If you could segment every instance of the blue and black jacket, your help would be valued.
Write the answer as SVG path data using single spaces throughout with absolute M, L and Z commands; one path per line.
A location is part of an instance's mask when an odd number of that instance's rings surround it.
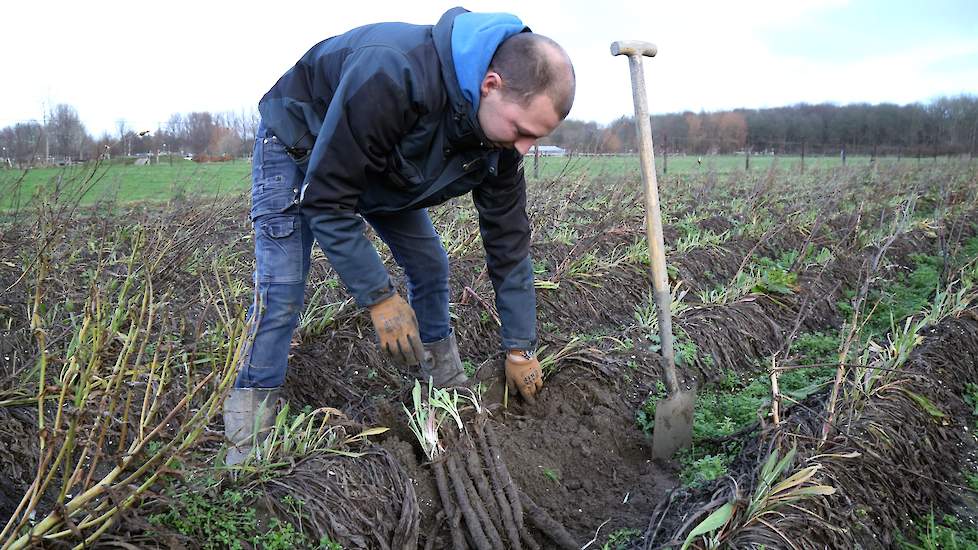
M 314 235 L 351 294 L 362 307 L 370 306 L 394 293 L 388 272 L 364 232 L 364 221 L 356 214 L 388 213 L 429 207 L 471 191 L 479 215 L 480 229 L 502 326 L 502 346 L 507 349 L 535 349 L 535 302 L 522 156 L 517 151 L 492 149 L 477 122 L 479 86 L 497 46 L 511 35 L 528 30 L 516 17 L 506 14 L 479 14 L 456 8 L 446 12 L 435 26 L 383 23 L 360 27 L 315 45 L 289 70 L 261 100 L 259 107 L 264 125 L 289 149 L 297 153 L 305 171 L 300 203 Z

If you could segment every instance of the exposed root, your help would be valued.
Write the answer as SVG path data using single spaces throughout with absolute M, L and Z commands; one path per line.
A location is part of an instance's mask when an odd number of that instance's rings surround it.
M 542 547 L 528 531 L 532 525 L 563 548 L 578 548 L 569 532 L 516 487 L 495 442 L 497 437 L 483 414 L 466 423 L 472 429 L 458 437 L 448 436 L 448 450 L 444 457 L 432 463 L 438 493 L 443 505 L 442 517 L 455 519 L 448 522 L 454 550 L 473 548 L 480 550 L 528 549 L 538 550 Z M 437 525 L 428 536 L 427 547 L 433 546 L 442 522 L 439 518 Z M 523 507 L 530 508 L 530 524 L 523 524 Z
M 485 425 L 485 432 L 490 448 L 491 455 L 495 458 L 495 463 L 497 470 L 513 512 L 515 522 L 518 529 L 522 531 L 524 527 L 523 510 L 518 491 L 507 468 L 498 451 L 500 447 L 494 430 L 488 422 Z
M 488 444 L 484 430 L 486 419 L 477 419 L 474 423 L 478 445 L 483 457 L 485 468 L 489 473 L 492 483 L 493 495 L 498 505 L 500 516 L 512 548 L 522 550 L 520 531 L 515 522 L 513 509 L 506 497 L 495 454 Z
M 490 517 L 485 503 L 478 493 L 471 479 L 463 468 L 459 465 L 458 470 L 461 482 L 465 488 L 470 501 L 479 518 L 482 523 L 484 530 L 491 543 L 498 548 L 503 548 L 504 546 L 500 532 L 501 526 L 493 522 Z M 451 460 L 455 460 L 454 456 Z
M 453 457 L 449 455 L 446 461 L 449 474 L 452 479 L 452 484 L 456 501 L 464 519 L 470 535 L 474 544 L 478 550 L 491 550 L 495 547 L 491 544 L 477 514 L 466 492 L 465 486 L 461 479 L 461 475 L 457 463 Z
M 560 547 L 569 550 L 578 550 L 581 545 L 576 542 L 563 525 L 552 518 L 545 510 L 538 506 L 524 493 L 520 491 L 520 495 L 523 507 L 526 509 L 529 520 L 536 528 L 545 534 Z
M 457 512 L 448 487 L 447 476 L 445 470 L 445 460 L 440 460 L 432 464 L 435 476 L 436 484 L 445 515 L 449 520 L 449 529 L 452 538 L 454 550 L 465 550 L 467 545 L 460 527 L 460 513 Z

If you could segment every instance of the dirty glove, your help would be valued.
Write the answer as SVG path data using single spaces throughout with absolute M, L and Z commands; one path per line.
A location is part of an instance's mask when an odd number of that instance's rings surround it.
M 510 350 L 506 357 L 505 364 L 505 374 L 508 387 L 512 390 L 518 390 L 525 400 L 532 404 L 535 403 L 535 395 L 543 385 L 543 374 L 538 360 L 529 353 L 521 350 Z
M 424 351 L 415 314 L 410 305 L 398 294 L 394 295 L 369 307 L 372 322 L 378 335 L 381 349 L 403 366 L 414 366 L 420 364 L 424 357 Z

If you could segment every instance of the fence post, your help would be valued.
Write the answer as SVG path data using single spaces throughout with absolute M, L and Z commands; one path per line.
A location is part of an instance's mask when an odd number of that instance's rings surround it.
M 805 169 L 805 160 L 806 146 L 806 142 L 802 140 L 801 149 L 801 161 L 800 170 L 802 174 L 804 173 Z
M 871 162 L 876 162 L 877 160 L 877 143 L 874 142 L 872 154 L 871 158 Z
M 974 159 L 976 139 L 976 132 L 978 132 L 978 124 L 973 127 L 971 143 L 971 147 L 969 151 L 969 161 Z
M 534 168 L 533 172 L 534 176 L 534 179 L 539 179 L 539 173 L 540 153 L 538 144 L 534 144 Z
M 841 155 L 842 166 L 846 166 L 846 146 L 843 142 L 842 146 Z
M 663 175 L 666 175 L 668 172 L 668 159 L 669 143 L 667 133 L 664 137 L 664 141 L 665 143 L 663 149 Z

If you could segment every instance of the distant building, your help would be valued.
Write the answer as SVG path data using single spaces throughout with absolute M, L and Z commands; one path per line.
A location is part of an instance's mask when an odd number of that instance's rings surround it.
M 532 156 L 536 154 L 535 149 L 538 147 L 540 156 L 554 156 L 559 157 L 566 156 L 567 152 L 566 150 L 560 147 L 551 145 L 541 145 L 539 146 L 531 147 L 527 154 L 528 155 Z

